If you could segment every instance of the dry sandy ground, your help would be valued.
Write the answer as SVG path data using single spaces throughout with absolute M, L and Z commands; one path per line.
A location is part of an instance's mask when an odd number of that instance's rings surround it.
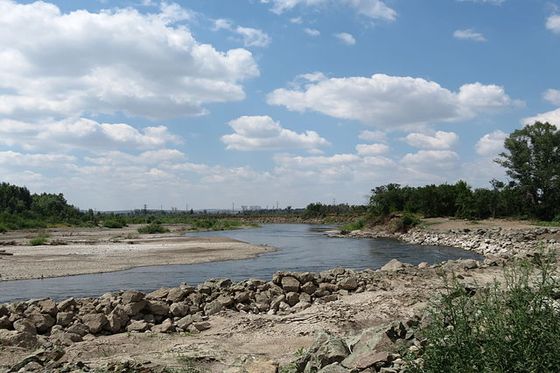
M 82 361 L 91 366 L 101 367 L 110 362 L 133 360 L 137 362 L 150 362 L 173 368 L 184 367 L 187 360 L 199 368 L 201 372 L 223 372 L 229 367 L 246 366 L 256 361 L 271 361 L 285 365 L 294 360 L 298 350 L 305 349 L 311 345 L 317 332 L 326 331 L 345 337 L 353 336 L 367 328 L 406 319 L 422 312 L 444 284 L 434 269 L 419 270 L 414 268 L 402 273 L 389 273 L 378 283 L 378 290 L 352 294 L 333 302 L 313 305 L 304 311 L 286 316 L 244 314 L 226 310 L 209 318 L 212 328 L 199 334 L 138 334 L 124 333 L 111 336 L 94 338 L 68 347 L 63 361 L 75 362 Z M 463 272 L 464 282 L 483 284 L 488 283 L 502 272 L 496 267 Z M 30 352 L 15 348 L 0 349 L 0 363 L 8 365 L 19 361 Z
M 461 219 L 445 218 L 429 218 L 422 221 L 426 224 L 426 229 L 441 232 L 467 228 L 471 229 L 484 228 L 500 228 L 513 230 L 535 228 L 535 225 L 530 221 L 511 220 L 501 219 L 490 219 L 474 221 L 470 221 Z
M 171 233 L 155 235 L 139 235 L 136 230 L 139 226 L 133 226 L 122 229 L 103 229 L 63 228 L 46 230 L 50 242 L 54 242 L 58 245 L 29 246 L 29 240 L 43 233 L 35 231 L 19 231 L 0 235 L 0 248 L 14 254 L 13 256 L 0 256 L 0 280 L 26 279 L 106 272 L 128 269 L 135 267 L 154 265 L 184 264 L 249 258 L 274 249 L 269 247 L 257 246 L 242 242 L 225 238 L 183 237 L 183 227 L 174 226 Z

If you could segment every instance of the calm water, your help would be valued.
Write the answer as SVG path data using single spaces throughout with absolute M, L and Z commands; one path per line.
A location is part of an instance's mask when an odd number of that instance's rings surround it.
M 0 282 L 0 303 L 15 300 L 48 297 L 59 299 L 72 296 L 77 297 L 98 296 L 107 292 L 123 289 L 133 289 L 149 291 L 162 287 L 173 287 L 183 282 L 197 284 L 210 278 L 223 277 L 239 280 L 250 278 L 270 279 L 275 271 L 309 271 L 316 272 L 335 267 L 342 267 L 358 269 L 370 268 L 377 269 L 393 258 L 412 264 L 417 264 L 424 261 L 434 263 L 450 259 L 465 258 L 480 258 L 478 255 L 455 248 L 411 245 L 392 240 L 370 239 L 328 238 L 322 232 L 329 227 L 298 224 L 272 224 L 253 229 L 231 231 L 195 233 L 188 235 L 195 236 L 224 236 L 255 244 L 275 246 L 278 250 L 252 259 L 185 265 L 154 266 L 101 274 L 72 276 L 39 280 L 27 280 Z

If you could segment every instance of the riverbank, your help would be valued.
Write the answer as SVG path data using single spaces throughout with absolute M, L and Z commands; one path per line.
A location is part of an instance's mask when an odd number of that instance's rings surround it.
M 148 235 L 138 234 L 137 230 L 138 226 L 132 225 L 121 229 L 93 228 L 60 228 L 37 231 L 33 230 L 10 232 L 0 235 L 0 246 L 8 255 L 0 255 L 0 280 L 32 279 L 117 271 L 137 267 L 157 265 L 188 264 L 250 258 L 275 249 L 270 247 L 258 246 L 226 238 L 212 237 L 184 237 L 185 227 L 178 225 L 169 226 L 171 233 Z M 29 241 L 38 236 L 48 237 L 48 244 L 31 246 Z

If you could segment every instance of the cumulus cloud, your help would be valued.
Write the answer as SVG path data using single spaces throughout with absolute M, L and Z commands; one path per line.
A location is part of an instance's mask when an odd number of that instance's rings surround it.
M 545 100 L 554 105 L 560 105 L 560 90 L 554 89 L 548 89 L 548 90 L 544 92 L 543 97 Z
M 309 28 L 305 28 L 304 31 L 306 34 L 312 37 L 316 37 L 320 36 L 320 31 L 316 29 Z
M 267 102 L 272 105 L 285 106 L 288 110 L 302 112 L 312 110 L 339 119 L 356 120 L 368 125 L 386 129 L 392 129 L 422 125 L 440 122 L 450 122 L 470 119 L 482 113 L 486 113 L 515 105 L 517 102 L 511 99 L 500 86 L 477 83 L 462 85 L 457 93 L 442 87 L 438 83 L 420 78 L 393 76 L 382 74 L 376 74 L 370 77 L 325 78 L 309 82 L 302 87 L 291 89 L 276 89 L 268 95 Z
M 241 39 L 245 47 L 266 47 L 270 44 L 272 40 L 270 36 L 262 30 L 248 27 L 236 26 L 231 21 L 224 19 L 219 19 L 215 21 L 215 30 L 227 30 L 236 34 L 241 37 Z
M 152 126 L 141 129 L 137 129 L 129 124 L 121 123 L 100 123 L 89 119 L 79 118 L 60 121 L 33 123 L 11 120 L 0 120 L 0 144 L 11 146 L 19 146 L 27 150 L 42 149 L 57 149 L 61 150 L 72 149 L 90 149 L 145 148 L 162 147 L 169 143 L 178 143 L 182 141 L 179 137 L 170 133 L 166 126 Z
M 384 142 L 388 139 L 387 138 L 386 134 L 382 131 L 378 131 L 364 130 L 365 131 L 361 131 L 358 137 L 362 140 L 367 141 L 379 141 Z
M 377 155 L 382 154 L 388 152 L 389 148 L 390 147 L 385 144 L 375 143 L 377 144 L 360 144 L 356 145 L 356 150 L 358 154 L 363 156 L 366 155 Z
M 334 35 L 338 40 L 344 44 L 349 45 L 354 45 L 356 44 L 356 40 L 353 35 L 345 32 L 340 33 L 334 34 Z
M 521 121 L 525 125 L 531 125 L 538 121 L 541 122 L 547 122 L 553 124 L 557 126 L 560 126 L 560 108 L 557 109 L 552 111 L 538 114 L 534 116 L 525 118 Z
M 74 156 L 58 154 L 37 153 L 29 154 L 11 151 L 0 151 L 0 165 L 12 167 L 33 167 L 50 168 L 54 167 L 59 168 L 77 160 Z
M 453 132 L 437 131 L 433 135 L 422 133 L 410 133 L 405 137 L 405 141 L 410 145 L 417 148 L 430 149 L 449 149 L 457 142 L 459 138 L 457 134 Z
M 458 154 L 449 150 L 421 150 L 415 153 L 408 153 L 401 159 L 401 163 L 407 167 L 422 171 L 428 171 L 432 172 L 437 169 L 442 170 L 448 170 L 456 168 L 458 164 L 459 158 Z
M 475 147 L 477 154 L 484 156 L 495 156 L 504 150 L 504 141 L 508 135 L 504 132 L 500 130 L 495 131 L 487 134 L 480 138 L 476 144 Z
M 468 40 L 478 42 L 486 42 L 487 40 L 483 34 L 472 29 L 462 29 L 454 31 L 453 36 L 457 39 L 464 40 Z
M 556 34 L 560 34 L 560 16 L 559 14 L 555 14 L 548 17 L 546 23 L 546 28 L 552 32 Z
M 1 0 L 0 6 L 0 82 L 0 116 L 78 116 L 89 113 L 111 114 L 121 111 L 129 115 L 157 118 L 204 114 L 206 103 L 226 102 L 242 100 L 245 96 L 241 83 L 245 80 L 259 75 L 258 67 L 251 53 L 244 49 L 233 49 L 223 52 L 216 50 L 212 45 L 197 42 L 183 23 L 190 15 L 177 5 L 164 5 L 157 14 L 143 14 L 131 8 L 110 10 L 94 13 L 84 10 L 63 13 L 57 6 L 46 2 L 21 4 L 11 0 Z
M 294 148 L 298 148 L 310 150 L 315 150 L 323 146 L 329 145 L 329 142 L 323 138 L 315 131 L 307 131 L 300 133 L 284 128 L 277 122 L 268 116 L 243 116 L 229 122 L 230 127 L 234 130 L 233 134 L 222 136 L 221 140 L 227 145 L 227 149 L 246 151 Z
M 384 1 L 378 0 L 344 0 L 340 1 L 330 0 L 261 0 L 262 3 L 272 3 L 272 11 L 278 14 L 280 14 L 299 6 L 312 7 L 316 7 L 342 4 L 351 8 L 359 14 L 372 19 L 376 19 L 388 21 L 394 21 L 397 16 L 397 12 L 393 9 L 386 5 Z

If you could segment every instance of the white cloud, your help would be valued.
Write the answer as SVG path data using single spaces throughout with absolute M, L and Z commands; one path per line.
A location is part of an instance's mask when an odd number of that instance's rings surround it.
M 334 34 L 335 37 L 344 44 L 349 45 L 354 45 L 356 44 L 356 40 L 353 35 L 345 32 L 340 33 Z
M 370 155 L 379 155 L 388 152 L 389 148 L 390 147 L 385 144 L 375 143 L 377 144 L 360 144 L 356 145 L 356 150 L 358 154 L 359 155 L 363 156 Z
M 440 122 L 449 122 L 470 119 L 482 113 L 486 113 L 512 106 L 516 104 L 505 92 L 502 87 L 495 85 L 484 85 L 480 83 L 462 85 L 457 93 L 442 87 L 437 83 L 420 78 L 392 76 L 381 74 L 376 74 L 370 77 L 326 78 L 316 82 L 310 82 L 302 87 L 293 89 L 276 89 L 267 96 L 268 104 L 285 106 L 288 110 L 302 112 L 309 110 L 316 111 L 335 118 L 357 120 L 367 125 L 388 129 L 394 129 Z
M 405 137 L 405 141 L 410 145 L 417 148 L 430 149 L 449 149 L 457 142 L 459 138 L 457 134 L 453 132 L 438 131 L 432 135 L 421 133 L 410 133 Z
M 57 154 L 42 154 L 44 153 L 27 154 L 11 151 L 0 151 L 0 166 L 7 166 L 11 168 L 18 167 L 33 167 L 48 168 L 55 167 L 57 168 L 65 166 L 77 159 L 73 156 Z
M 219 19 L 214 21 L 214 26 L 215 30 L 227 30 L 236 34 L 240 36 L 245 47 L 266 47 L 270 44 L 272 40 L 270 36 L 264 32 L 262 30 L 248 27 L 236 26 L 230 21 L 225 19 Z
M 323 138 L 315 131 L 307 131 L 300 133 L 284 128 L 277 122 L 268 116 L 243 116 L 229 122 L 230 127 L 234 130 L 234 134 L 224 135 L 221 139 L 227 145 L 227 149 L 246 151 L 297 148 L 311 150 L 315 150 L 323 146 L 329 145 L 329 142 Z
M 251 53 L 243 48 L 220 52 L 210 45 L 197 42 L 189 31 L 181 22 L 189 18 L 189 13 L 176 5 L 163 6 L 158 14 L 143 14 L 131 8 L 92 13 L 85 10 L 64 13 L 55 5 L 44 2 L 20 4 L 10 0 L 1 0 L 0 5 L 0 80 L 0 115 L 13 116 L 54 116 L 59 118 L 94 113 L 112 114 L 119 111 L 131 115 L 157 118 L 204 114 L 206 103 L 226 102 L 242 100 L 245 96 L 241 82 L 260 73 Z
M 560 34 L 560 16 L 559 14 L 555 14 L 548 17 L 546 23 L 546 28 L 554 33 L 559 34 Z
M 376 19 L 388 21 L 394 21 L 397 16 L 397 12 L 393 9 L 386 5 L 384 1 L 378 0 L 343 0 L 339 1 L 333 0 L 261 0 L 262 3 L 273 3 L 272 11 L 279 14 L 299 6 L 312 7 L 317 7 L 342 4 L 340 5 L 348 6 L 359 14 L 372 19 Z
M 378 131 L 364 130 L 365 131 L 361 131 L 358 137 L 362 140 L 367 141 L 379 141 L 384 142 L 388 139 L 387 138 L 386 134 L 382 131 Z
M 321 34 L 319 30 L 310 28 L 305 28 L 304 31 L 307 34 L 312 37 L 317 37 Z
M 477 42 L 486 42 L 487 40 L 483 34 L 479 32 L 477 32 L 472 29 L 460 29 L 462 30 L 458 30 L 454 31 L 453 36 L 457 39 L 465 40 L 469 40 Z
M 493 132 L 485 135 L 476 143 L 475 148 L 478 155 L 485 156 L 496 156 L 503 151 L 504 147 L 504 142 L 508 134 L 500 130 L 497 130 Z
M 560 90 L 554 89 L 548 89 L 548 90 L 544 92 L 543 97 L 545 100 L 554 105 L 560 105 Z
M 17 146 L 30 150 L 58 149 L 62 151 L 70 149 L 90 149 L 147 148 L 163 147 L 168 143 L 181 143 L 180 138 L 170 133 L 166 126 L 151 126 L 139 130 L 125 123 L 100 123 L 88 119 L 80 118 L 74 120 L 70 119 L 61 121 L 34 123 L 10 120 L 0 120 L 0 145 Z
M 420 171 L 427 171 L 432 172 L 438 170 L 450 170 L 456 168 L 458 164 L 459 158 L 458 154 L 452 151 L 446 150 L 421 150 L 416 153 L 407 153 L 401 160 L 401 164 L 407 167 Z
M 560 126 L 560 108 L 557 109 L 552 111 L 538 114 L 534 116 L 525 118 L 521 121 L 525 125 L 529 125 L 533 124 L 538 121 L 541 122 L 548 122 L 548 123 L 556 125 L 556 126 Z
M 495 5 L 500 5 L 506 1 L 507 0 L 459 0 L 457 1 L 464 2 L 470 2 Z

